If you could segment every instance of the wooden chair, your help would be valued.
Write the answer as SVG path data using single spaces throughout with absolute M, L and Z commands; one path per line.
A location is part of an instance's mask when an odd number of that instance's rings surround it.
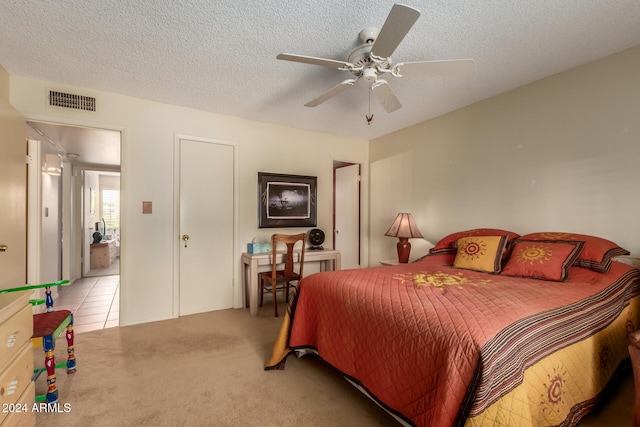
M 33 332 L 31 341 L 34 348 L 43 348 L 45 353 L 45 366 L 34 370 L 32 381 L 36 381 L 39 376 L 43 371 L 47 370 L 47 394 L 36 396 L 35 402 L 56 403 L 58 398 L 55 369 L 63 367 L 67 368 L 67 374 L 72 374 L 76 372 L 76 364 L 74 346 L 73 315 L 69 310 L 63 310 L 55 311 L 53 307 L 53 300 L 50 287 L 68 284 L 70 280 L 63 280 L 57 282 L 0 290 L 0 293 L 35 290 L 41 288 L 45 288 L 45 299 L 28 301 L 34 306 L 46 303 L 46 312 L 34 314 L 33 319 Z M 59 364 L 55 363 L 54 349 L 56 340 L 65 330 L 67 343 L 67 361 Z
M 272 293 L 273 297 L 275 317 L 278 317 L 278 312 L 276 291 L 284 289 L 287 303 L 289 299 L 289 289 L 293 281 L 300 281 L 303 276 L 303 267 L 305 251 L 306 237 L 306 233 L 292 235 L 280 234 L 273 234 L 271 238 L 272 244 L 271 257 L 272 255 L 272 267 L 271 271 L 259 273 L 261 290 L 260 297 L 260 308 L 263 303 L 264 291 L 266 290 Z M 278 255 L 277 248 L 280 242 L 286 244 L 286 253 L 283 254 L 283 259 L 284 269 L 278 269 L 277 256 Z M 298 241 L 302 242 L 300 256 L 298 261 L 299 265 L 298 274 L 294 270 L 294 247 Z

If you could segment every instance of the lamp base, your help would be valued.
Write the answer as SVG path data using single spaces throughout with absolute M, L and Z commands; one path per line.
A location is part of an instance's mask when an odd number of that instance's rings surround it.
M 397 250 L 399 263 L 408 263 L 411 247 L 411 245 L 407 238 L 401 238 L 400 236 L 397 246 Z

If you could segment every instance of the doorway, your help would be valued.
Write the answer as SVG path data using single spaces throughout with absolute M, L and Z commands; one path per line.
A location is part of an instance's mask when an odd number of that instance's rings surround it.
M 357 163 L 334 161 L 333 166 L 334 193 L 333 234 L 334 249 L 341 251 L 341 263 L 343 269 L 360 268 L 361 264 L 361 223 L 360 219 L 361 213 L 361 181 L 360 177 L 361 171 L 361 165 Z
M 90 271 L 90 248 L 92 231 L 100 218 L 101 209 L 99 187 L 99 174 L 117 177 L 118 190 L 120 184 L 121 136 L 119 131 L 93 128 L 46 122 L 27 121 L 26 135 L 28 139 L 40 141 L 43 153 L 51 154 L 60 159 L 62 168 L 62 178 L 55 190 L 61 195 L 59 210 L 61 229 L 61 251 L 56 264 L 62 264 L 62 275 L 71 281 L 84 277 Z M 39 201 L 28 204 L 36 213 L 33 217 L 37 223 L 31 222 L 30 229 L 41 227 Z M 92 171 L 96 179 L 87 182 L 86 171 Z M 43 258 L 40 254 L 35 254 L 29 258 L 37 261 Z M 110 269 L 107 273 L 119 275 L 119 270 Z
M 42 283 L 54 279 L 50 274 L 56 274 L 55 279 L 69 279 L 73 286 L 59 288 L 59 295 L 53 297 L 57 303 L 68 307 L 74 312 L 74 329 L 78 332 L 119 326 L 119 296 L 120 280 L 119 257 L 106 268 L 90 270 L 90 253 L 91 235 L 95 230 L 99 218 L 110 218 L 109 231 L 119 243 L 119 203 L 113 203 L 113 193 L 108 193 L 109 199 L 101 199 L 102 190 L 117 190 L 119 196 L 121 139 L 120 132 L 44 122 L 27 121 L 26 132 L 30 144 L 39 147 L 37 160 L 29 179 L 29 230 L 36 238 L 30 239 L 28 260 L 29 272 L 35 272 L 39 279 L 33 279 L 32 283 Z M 42 172 L 40 167 L 43 163 L 49 171 L 48 159 L 58 159 L 62 170 L 60 176 Z M 32 192 L 32 185 L 40 186 L 39 190 Z M 44 243 L 48 239 L 52 241 L 45 247 Z M 59 266 L 55 271 L 51 265 Z M 60 248 L 56 252 L 50 248 Z M 87 174 L 94 178 L 86 179 Z M 57 232 L 53 232 L 55 223 Z
M 85 242 L 84 253 L 89 255 L 84 257 L 82 277 L 93 277 L 119 275 L 120 253 L 120 172 L 115 172 L 92 170 L 83 170 L 83 192 L 88 198 L 88 204 L 83 204 L 85 211 L 84 215 L 85 223 L 84 231 L 85 235 L 83 241 Z

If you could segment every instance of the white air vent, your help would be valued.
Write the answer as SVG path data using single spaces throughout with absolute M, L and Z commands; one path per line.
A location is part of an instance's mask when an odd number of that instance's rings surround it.
M 50 105 L 60 107 L 90 111 L 96 111 L 96 107 L 95 98 L 80 95 L 65 93 L 54 91 L 50 91 L 49 94 Z

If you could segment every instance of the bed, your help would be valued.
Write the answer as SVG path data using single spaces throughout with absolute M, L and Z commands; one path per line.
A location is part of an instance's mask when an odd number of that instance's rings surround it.
M 312 352 L 343 373 L 345 377 L 404 424 L 421 426 L 438 425 L 574 425 L 601 399 L 607 388 L 629 373 L 627 334 L 637 329 L 640 310 L 640 271 L 614 259 L 629 252 L 608 240 L 588 235 L 554 232 L 533 233 L 522 236 L 510 231 L 495 229 L 473 229 L 447 235 L 423 259 L 407 264 L 317 273 L 302 280 L 289 305 L 266 369 L 284 369 L 287 355 Z

